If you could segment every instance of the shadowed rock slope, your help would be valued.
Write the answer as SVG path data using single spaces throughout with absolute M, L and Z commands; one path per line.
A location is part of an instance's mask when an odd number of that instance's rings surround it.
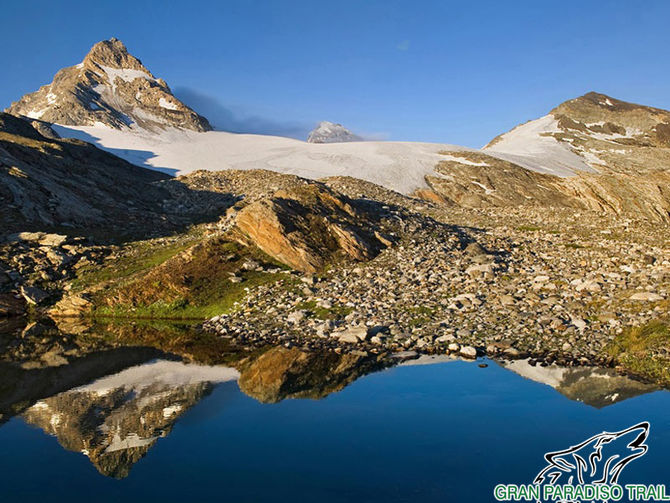
M 82 141 L 70 139 L 53 139 L 44 137 L 25 120 L 0 112 L 0 222 L 3 232 L 38 230 L 53 228 L 88 228 L 104 225 L 106 231 L 128 231 L 134 227 L 160 224 L 161 201 L 167 193 L 150 183 L 169 178 L 167 175 L 137 167 Z

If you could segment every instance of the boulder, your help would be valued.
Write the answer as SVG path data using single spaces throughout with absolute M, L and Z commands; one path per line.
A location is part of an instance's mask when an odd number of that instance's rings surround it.
M 305 317 L 306 313 L 304 310 L 298 310 L 291 313 L 286 317 L 287 321 L 292 323 L 295 324 L 299 322 Z
M 486 255 L 488 254 L 487 250 L 483 248 L 480 244 L 476 242 L 472 242 L 465 247 L 464 252 L 465 255 L 473 257 L 476 256 Z
M 351 343 L 355 343 L 362 342 L 366 340 L 369 332 L 367 327 L 363 326 L 354 326 L 350 327 L 344 331 L 333 335 L 337 337 L 340 342 Z
M 52 247 L 58 247 L 62 245 L 67 241 L 68 237 L 64 235 L 56 234 L 45 234 L 39 241 L 40 244 L 45 246 Z
M 465 272 L 472 277 L 476 278 L 479 277 L 489 277 L 493 275 L 493 264 L 489 263 L 485 264 L 473 265 L 467 268 Z
M 306 183 L 304 185 L 278 191 L 271 196 L 252 203 L 238 212 L 235 218 L 235 238 L 243 244 L 253 244 L 275 259 L 297 270 L 309 273 L 316 272 L 332 261 L 341 258 L 363 261 L 373 258 L 386 246 L 375 234 L 376 230 L 372 219 L 363 211 L 355 207 L 346 197 L 319 183 Z
M 461 356 L 465 357 L 466 358 L 475 359 L 477 356 L 477 349 L 471 346 L 463 346 L 465 347 L 461 347 L 459 352 Z
M 88 296 L 84 293 L 79 295 L 75 295 L 67 296 L 57 303 L 49 310 L 49 314 L 54 316 L 73 317 L 83 316 L 91 307 L 92 303 Z

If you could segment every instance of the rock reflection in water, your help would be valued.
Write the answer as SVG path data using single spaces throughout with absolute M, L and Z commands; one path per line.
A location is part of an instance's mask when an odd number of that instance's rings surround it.
M 618 374 L 614 369 L 593 367 L 561 367 L 554 365 L 543 367 L 539 365 L 531 366 L 527 360 L 518 360 L 504 363 L 504 367 L 524 377 L 550 386 L 569 399 L 581 402 L 593 407 L 600 408 L 643 394 L 658 390 L 655 385 L 639 381 L 627 376 Z
M 143 457 L 159 438 L 167 435 L 178 418 L 210 392 L 217 383 L 236 380 L 239 376 L 237 370 L 226 367 L 209 367 L 172 361 L 159 360 L 131 368 L 88 384 L 37 402 L 22 414 L 25 420 L 57 438 L 60 444 L 68 450 L 81 452 L 87 456 L 100 473 L 111 477 L 120 478 L 127 476 L 133 464 Z
M 261 402 L 268 403 L 275 403 L 287 398 L 303 398 L 318 399 L 340 390 L 361 376 L 390 365 L 383 357 L 369 356 L 353 353 L 340 354 L 328 351 L 310 352 L 302 351 L 296 348 L 273 347 L 254 359 L 250 359 L 241 366 L 240 388 L 244 393 Z
M 133 465 L 145 455 L 160 437 L 167 436 L 178 419 L 212 391 L 217 384 L 229 381 L 238 381 L 242 391 L 260 402 L 277 402 L 286 398 L 319 398 L 341 389 L 362 375 L 386 365 L 377 358 L 351 354 L 305 352 L 294 348 L 272 347 L 251 357 L 245 354 L 235 364 L 240 370 L 227 366 L 207 366 L 160 359 L 137 365 L 137 360 L 128 360 L 131 367 L 46 398 L 42 395 L 21 394 L 20 403 L 31 400 L 31 406 L 17 410 L 27 422 L 54 436 L 64 448 L 85 454 L 101 474 L 116 478 L 127 477 Z M 21 369 L 15 379 L 18 389 L 30 373 L 29 384 L 40 389 L 52 389 L 36 383 L 40 376 L 50 382 L 54 369 L 63 374 L 69 369 L 78 376 L 70 382 L 81 383 L 81 370 L 83 358 L 70 365 L 44 369 Z M 105 353 L 110 357 L 125 350 L 118 349 Z

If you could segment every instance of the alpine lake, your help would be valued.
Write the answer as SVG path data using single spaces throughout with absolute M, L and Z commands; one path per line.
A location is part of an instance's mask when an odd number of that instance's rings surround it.
M 84 501 L 111 502 L 183 501 L 284 502 L 495 502 L 493 491 L 497 484 L 529 484 L 546 464 L 545 453 L 566 449 L 602 431 L 619 431 L 646 420 L 650 424 L 647 453 L 627 466 L 618 483 L 668 484 L 667 455 L 670 449 L 670 392 L 604 368 L 531 365 L 528 361 L 461 360 L 441 355 L 394 354 L 374 357 L 344 353 L 315 354 L 287 347 L 239 348 L 181 325 L 128 323 L 65 326 L 17 325 L 6 322 L 0 328 L 0 500 L 4 502 Z

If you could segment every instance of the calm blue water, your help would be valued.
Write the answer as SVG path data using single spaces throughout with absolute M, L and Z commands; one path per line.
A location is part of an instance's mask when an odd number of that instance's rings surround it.
M 492 490 L 497 483 L 530 483 L 543 464 L 544 452 L 562 449 L 601 431 L 622 429 L 646 419 L 651 423 L 648 454 L 628 465 L 619 483 L 670 483 L 667 464 L 670 451 L 670 392 L 648 393 L 599 409 L 566 398 L 547 385 L 527 380 L 494 364 L 482 369 L 473 363 L 453 362 L 434 365 L 397 367 L 361 378 L 341 391 L 320 400 L 297 399 L 264 405 L 241 393 L 235 381 L 223 382 L 180 417 L 167 437 L 159 438 L 143 459 L 138 460 L 126 478 L 118 480 L 100 475 L 85 455 L 63 449 L 56 438 L 16 416 L 0 427 L 0 501 L 198 502 L 202 501 L 271 502 L 478 502 L 493 501 Z

